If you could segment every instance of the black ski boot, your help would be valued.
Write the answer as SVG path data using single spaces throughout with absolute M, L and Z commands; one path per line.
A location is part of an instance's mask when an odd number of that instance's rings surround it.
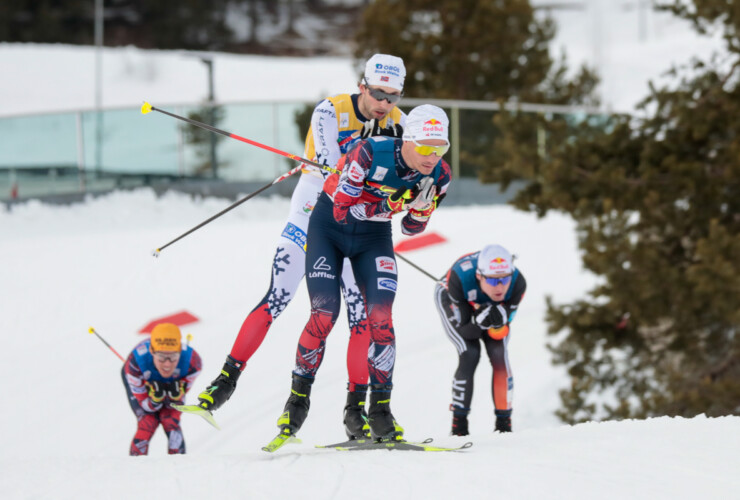
M 234 391 L 244 363 L 236 360 L 229 355 L 218 377 L 212 381 L 210 385 L 202 392 L 198 396 L 199 406 L 211 412 L 221 407 L 230 397 Z
M 456 436 L 466 436 L 469 434 L 468 429 L 468 412 L 455 411 L 453 414 L 452 428 L 451 435 Z
M 278 420 L 277 424 L 283 434 L 296 434 L 302 425 L 306 418 L 310 407 L 310 394 L 312 385 L 314 380 L 293 374 L 292 381 L 291 394 L 286 403 L 283 413 Z
M 372 438 L 381 441 L 389 441 L 402 440 L 404 430 L 395 420 L 390 409 L 390 404 L 392 384 L 375 384 L 371 386 L 370 403 L 370 408 L 368 412 L 368 420 L 371 432 Z
M 369 385 L 355 385 L 355 391 L 348 391 L 346 406 L 344 408 L 344 420 L 345 432 L 350 440 L 366 438 L 370 438 L 370 428 L 368 422 L 368 417 L 365 409 L 367 389 Z
M 502 433 L 507 432 L 512 432 L 512 427 L 511 416 L 512 410 L 495 410 L 496 420 L 495 427 L 494 431 Z

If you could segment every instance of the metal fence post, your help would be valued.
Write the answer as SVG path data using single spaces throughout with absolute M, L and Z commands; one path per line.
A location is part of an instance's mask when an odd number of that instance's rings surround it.
M 77 158 L 79 191 L 83 193 L 86 191 L 86 174 L 85 161 L 84 138 L 83 122 L 82 117 L 82 112 L 78 111 L 76 114 Z

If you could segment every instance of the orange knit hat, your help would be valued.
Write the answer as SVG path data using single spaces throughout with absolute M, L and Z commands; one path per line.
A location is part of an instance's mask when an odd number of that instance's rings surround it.
M 151 333 L 151 348 L 153 352 L 160 351 L 181 351 L 181 331 L 177 325 L 169 323 L 160 323 L 154 327 Z

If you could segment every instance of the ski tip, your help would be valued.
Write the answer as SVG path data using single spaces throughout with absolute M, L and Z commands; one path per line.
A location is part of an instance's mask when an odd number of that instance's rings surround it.
M 141 113 L 143 114 L 147 114 L 152 111 L 152 107 L 150 103 L 146 102 L 144 102 L 141 107 Z
M 302 440 L 293 434 L 286 434 L 281 431 L 271 442 L 261 448 L 263 451 L 271 453 L 276 451 L 284 445 L 289 443 L 300 444 L 302 443 Z
M 88 332 L 89 334 L 93 334 L 95 333 L 95 329 L 91 326 L 90 328 L 89 326 Z
M 211 412 L 197 405 L 182 405 L 170 402 L 170 406 L 173 408 L 181 412 L 194 414 L 200 416 L 216 429 L 221 431 L 220 427 L 213 417 Z

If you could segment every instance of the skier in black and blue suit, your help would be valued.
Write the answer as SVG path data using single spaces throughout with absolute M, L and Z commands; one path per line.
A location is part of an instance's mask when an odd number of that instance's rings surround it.
M 441 317 L 445 331 L 457 350 L 459 359 L 452 386 L 452 403 L 449 407 L 453 413 L 452 435 L 468 435 L 468 415 L 471 408 L 474 374 L 480 358 L 482 342 L 493 368 L 491 388 L 496 417 L 495 430 L 499 432 L 512 432 L 511 421 L 513 389 L 513 376 L 508 357 L 507 347 L 510 337 L 510 324 L 513 320 L 526 290 L 526 281 L 523 275 L 513 264 L 513 256 L 502 245 L 488 245 L 480 251 L 462 256 L 451 267 L 445 277 L 435 288 L 435 304 Z
M 451 180 L 451 167 L 441 158 L 449 148 L 449 122 L 443 110 L 435 106 L 422 105 L 409 112 L 403 138 L 373 137 L 360 143 L 343 158 L 341 176 L 335 174 L 326 181 L 309 223 L 306 262 L 306 276 L 311 305 L 311 316 L 299 340 L 291 394 L 278 423 L 282 434 L 291 435 L 297 433 L 307 416 L 311 387 L 324 355 L 325 342 L 340 312 L 340 279 L 344 258 L 349 257 L 359 288 L 364 296 L 370 334 L 362 346 L 358 341 L 348 353 L 348 364 L 367 364 L 369 371 L 370 406 L 365 413 L 367 385 L 354 387 L 354 398 L 345 409 L 344 427 L 350 439 L 364 437 L 368 424 L 373 438 L 381 440 L 401 439 L 404 430 L 395 422 L 390 409 L 393 370 L 396 356 L 392 309 L 398 281 L 391 231 L 391 216 L 403 212 L 402 233 L 410 235 L 422 232 L 440 201 L 445 195 Z

